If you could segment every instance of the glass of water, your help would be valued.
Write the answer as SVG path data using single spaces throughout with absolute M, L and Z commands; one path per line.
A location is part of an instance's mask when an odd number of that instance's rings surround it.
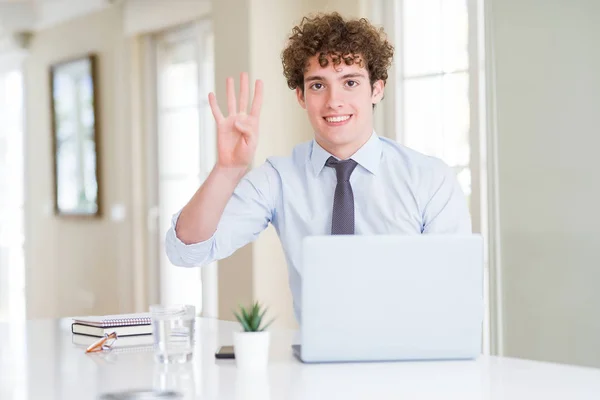
M 150 306 L 153 329 L 154 350 L 156 360 L 161 363 L 183 363 L 191 360 L 193 354 L 195 331 L 195 307 L 192 305 L 174 305 L 170 306 L 156 305 Z

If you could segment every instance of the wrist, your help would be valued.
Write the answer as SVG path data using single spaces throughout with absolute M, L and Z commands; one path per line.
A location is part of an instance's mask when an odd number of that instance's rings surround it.
M 235 183 L 239 182 L 248 171 L 248 167 L 244 166 L 222 166 L 217 163 L 213 169 L 214 173 L 220 176 L 225 178 L 230 181 Z

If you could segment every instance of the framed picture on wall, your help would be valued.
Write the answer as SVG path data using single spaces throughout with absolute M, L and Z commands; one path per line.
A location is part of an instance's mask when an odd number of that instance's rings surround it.
M 53 150 L 54 184 L 54 197 L 55 213 L 60 216 L 80 216 L 95 217 L 100 216 L 100 192 L 98 139 L 99 135 L 98 112 L 98 103 L 96 55 L 92 54 L 52 65 L 50 69 L 50 82 Z

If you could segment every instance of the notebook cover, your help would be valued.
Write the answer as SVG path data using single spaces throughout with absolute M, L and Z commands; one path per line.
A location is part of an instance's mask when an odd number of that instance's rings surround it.
M 71 330 L 73 334 L 78 334 L 98 337 L 102 337 L 106 334 L 116 332 L 118 336 L 151 335 L 152 333 L 152 325 L 148 324 L 144 325 L 132 325 L 113 327 L 107 327 L 105 328 L 75 323 L 72 323 Z

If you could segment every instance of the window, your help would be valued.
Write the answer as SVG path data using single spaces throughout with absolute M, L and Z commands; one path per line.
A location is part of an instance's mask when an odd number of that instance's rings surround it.
M 203 315 L 210 316 L 216 308 L 214 296 L 216 283 L 215 267 L 187 269 L 173 266 L 166 257 L 164 246 L 164 233 L 170 228 L 172 215 L 185 205 L 207 176 L 216 161 L 216 132 L 207 96 L 214 88 L 213 35 L 208 21 L 186 27 L 172 30 L 155 37 L 156 71 L 157 90 L 156 95 L 157 125 L 156 160 L 158 205 L 157 209 L 158 217 L 161 263 L 160 268 L 160 301 L 165 304 L 182 303 L 195 305 L 198 312 L 203 311 Z
M 485 135 L 484 79 L 483 24 L 483 0 L 379 0 L 374 2 L 373 21 L 383 26 L 395 47 L 394 63 L 390 72 L 385 103 L 383 109 L 384 128 L 392 138 L 415 150 L 441 159 L 455 170 L 460 185 L 467 198 L 473 221 L 473 230 L 483 234 L 485 246 L 488 247 L 487 233 L 486 168 Z M 485 353 L 489 353 L 489 311 L 486 303 L 483 345 Z M 484 250 L 484 299 L 488 303 L 488 253 Z
M 8 398 L 19 399 L 27 399 L 27 367 L 26 347 L 27 337 L 25 333 L 26 313 L 24 248 L 24 119 L 24 85 L 22 72 L 20 66 L 7 68 L 0 65 L 0 321 L 10 321 L 7 332 L 13 346 L 2 350 L 4 356 L 17 361 L 12 371 L 8 371 L 8 377 L 25 377 L 21 384 L 16 386 L 14 391 L 8 393 Z
M 469 200 L 471 193 L 470 145 L 469 131 L 470 127 L 468 28 L 467 0 L 403 0 L 400 25 L 402 30 L 401 54 L 398 59 L 402 62 L 400 74 L 403 100 L 402 119 L 402 142 L 409 147 L 426 154 L 438 157 L 443 160 L 456 171 L 459 182 Z
M 20 69 L 11 69 L 0 71 L 0 205 L 0 320 L 7 319 L 25 319 L 25 286 L 24 263 L 24 217 L 23 213 L 24 199 L 23 100 L 23 78 Z

